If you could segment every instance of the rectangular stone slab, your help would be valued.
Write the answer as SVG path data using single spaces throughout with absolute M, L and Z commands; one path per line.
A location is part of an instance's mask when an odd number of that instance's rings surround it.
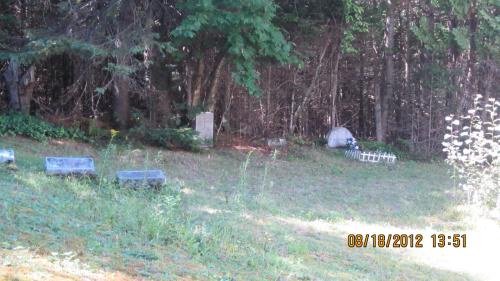
M 0 163 L 10 163 L 15 161 L 15 155 L 13 150 L 9 149 L 0 149 Z
M 202 112 L 196 116 L 195 123 L 195 129 L 198 133 L 200 138 L 205 142 L 210 145 L 213 141 L 214 129 L 214 114 L 211 112 Z
M 45 168 L 46 174 L 51 175 L 83 175 L 96 176 L 94 162 L 93 158 L 87 157 L 45 157 Z
M 122 186 L 135 187 L 135 188 L 140 187 L 147 187 L 145 186 L 154 187 L 159 187 L 165 183 L 166 177 L 162 170 L 130 170 L 128 171 L 119 171 L 116 173 L 116 177 L 118 184 Z
M 282 138 L 270 138 L 272 139 L 267 139 L 267 143 L 268 147 L 273 147 L 271 148 L 278 147 L 285 147 L 287 146 L 287 142 L 286 139 Z

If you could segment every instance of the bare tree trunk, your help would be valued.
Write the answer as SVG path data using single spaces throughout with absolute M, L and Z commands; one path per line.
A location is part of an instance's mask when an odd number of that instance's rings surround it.
M 30 114 L 30 105 L 31 103 L 35 80 L 35 66 L 30 66 L 24 74 L 20 77 L 20 71 L 21 71 L 19 63 L 15 59 L 11 59 L 7 68 L 4 74 L 4 78 L 9 96 L 9 109 L 13 111 L 21 111 L 25 114 Z
M 225 63 L 225 58 L 222 54 L 216 63 L 216 64 L 213 76 L 207 98 L 208 111 L 213 112 L 214 112 L 218 93 L 218 87 L 221 79 L 221 75 L 223 67 Z
M 18 83 L 20 67 L 16 60 L 11 59 L 7 68 L 4 73 L 4 77 L 7 89 L 9 96 L 9 109 L 13 111 L 20 111 L 21 107 L 19 95 L 19 85 Z
M 385 76 L 385 92 L 382 98 L 382 112 L 383 132 L 383 136 L 384 140 L 386 139 L 388 130 L 389 101 L 393 97 L 394 77 L 394 60 L 393 56 L 394 40 L 394 19 L 393 17 L 395 4 L 395 0 L 388 0 L 388 4 L 390 5 L 387 17 L 386 26 L 385 51 L 385 65 L 386 69 Z
M 377 141 L 383 141 L 384 139 L 384 135 L 382 115 L 382 105 L 380 87 L 376 82 L 374 85 L 374 91 L 375 103 L 374 107 L 375 115 L 376 135 Z
M 267 75 L 266 104 L 266 116 L 264 132 L 265 135 L 269 135 L 269 127 L 271 123 L 271 116 L 272 116 L 270 111 L 271 101 L 271 91 L 272 67 L 273 66 L 269 65 L 267 71 Z
M 203 86 L 203 80 L 205 69 L 205 62 L 204 55 L 203 55 L 198 59 L 197 64 L 196 71 L 194 79 L 194 83 L 192 91 L 193 91 L 191 97 L 192 97 L 191 104 L 189 104 L 193 107 L 199 106 L 202 98 Z
M 113 93 L 114 91 L 113 102 L 114 116 L 116 121 L 118 125 L 121 130 L 126 129 L 128 125 L 129 115 L 129 84 L 128 77 L 122 74 L 115 74 L 113 78 Z
M 127 129 L 129 120 L 129 89 L 129 78 L 127 74 L 118 72 L 113 72 L 113 112 L 115 120 L 121 130 Z M 125 1 L 121 4 L 118 16 L 118 22 L 115 41 L 115 48 L 120 49 L 127 48 L 123 44 L 124 40 L 120 34 L 129 23 L 130 19 L 134 16 L 134 12 L 136 7 L 136 1 Z M 123 54 L 115 56 L 116 62 L 117 65 L 124 66 L 130 65 L 130 54 L 127 52 Z
M 218 136 L 223 127 L 226 133 L 231 133 L 230 120 L 230 118 L 226 115 L 231 112 L 230 111 L 232 103 L 233 97 L 233 83 L 231 79 L 230 69 L 231 68 L 227 67 L 225 83 L 225 88 L 223 100 L 223 105 L 224 103 L 223 109 L 221 115 L 221 120 L 216 135 Z
M 389 102 L 393 95 L 394 77 L 394 61 L 393 57 L 394 37 L 394 29 L 393 16 L 395 4 L 394 0 L 387 0 L 387 4 L 389 5 L 386 18 L 386 25 L 384 35 L 384 58 L 385 76 L 383 81 L 385 82 L 379 95 L 379 103 L 378 108 L 380 112 L 380 122 L 376 122 L 379 128 L 377 128 L 377 141 L 386 141 L 388 128 Z
M 24 114 L 30 114 L 32 95 L 33 97 L 33 92 L 35 84 L 35 66 L 31 65 L 28 69 L 23 75 L 20 82 L 19 89 L 19 94 L 21 110 Z
M 378 142 L 383 140 L 383 133 L 382 110 L 382 105 L 380 87 L 382 79 L 380 72 L 379 64 L 377 60 L 375 60 L 375 65 L 373 66 L 374 70 L 374 77 L 372 85 L 373 89 L 374 97 L 374 108 L 375 122 L 376 138 Z M 374 34 L 372 32 L 372 40 L 373 48 L 375 51 L 375 56 L 379 56 L 380 53 L 377 48 Z
M 358 120 L 358 135 L 362 137 L 365 137 L 366 133 L 365 132 L 365 99 L 364 95 L 365 77 L 364 78 L 365 67 L 366 61 L 365 56 L 361 51 L 360 53 L 360 62 L 358 82 L 359 87 L 358 92 L 359 101 Z M 361 45 L 364 45 L 364 41 L 363 44 Z
M 331 128 L 337 127 L 337 120 L 336 116 L 337 112 L 336 108 L 336 104 L 338 85 L 338 69 L 339 63 L 341 56 L 341 51 L 340 46 L 342 38 L 341 38 L 341 33 L 337 34 L 337 39 L 333 48 L 333 52 L 331 76 L 331 89 L 330 89 L 332 101 L 331 108 Z M 341 28 L 338 29 L 341 31 Z
M 186 100 L 188 105 L 191 105 L 192 97 L 193 89 L 192 91 L 193 77 L 193 73 L 191 65 L 190 67 L 190 62 L 189 60 L 184 63 L 184 80 L 186 96 Z
M 461 106 L 462 114 L 466 113 L 474 98 L 475 94 L 478 94 L 477 88 L 476 69 L 477 58 L 476 49 L 477 49 L 476 42 L 476 36 L 478 24 L 477 13 L 477 1 L 473 0 L 470 5 L 468 15 L 469 43 L 470 47 L 468 52 L 467 65 L 467 69 L 465 79 L 465 88 L 466 90 L 462 98 Z

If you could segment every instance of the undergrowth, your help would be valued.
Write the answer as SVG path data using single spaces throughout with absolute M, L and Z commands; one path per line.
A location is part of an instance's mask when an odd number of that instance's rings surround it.
M 366 140 L 360 140 L 358 142 L 363 150 L 372 151 L 378 151 L 383 152 L 392 153 L 397 156 L 398 159 L 402 159 L 405 160 L 409 159 L 413 159 L 414 157 L 411 153 L 406 150 L 408 149 L 401 149 L 393 145 L 382 142 Z
M 43 141 L 49 138 L 66 139 L 71 139 L 83 141 L 88 141 L 88 139 L 83 131 L 77 128 L 67 128 L 53 125 L 36 117 L 22 114 L 10 114 L 6 115 L 0 115 L 0 136 L 5 136 L 7 135 L 14 136 L 18 135 L 28 137 L 38 141 Z
M 192 151 L 199 151 L 200 149 L 201 141 L 197 134 L 193 129 L 185 127 L 186 128 L 148 128 L 144 126 L 140 126 L 130 130 L 130 135 L 135 138 L 138 138 L 142 140 L 146 143 L 152 145 L 162 147 L 169 149 L 176 148 L 180 148 Z
M 89 130 L 88 134 L 78 128 L 68 128 L 52 124 L 33 116 L 15 113 L 14 114 L 0 115 L 0 136 L 24 136 L 39 141 L 45 141 L 49 139 L 69 139 L 97 144 L 108 143 L 112 138 L 117 142 L 127 142 L 130 140 L 136 140 L 147 144 L 166 148 L 170 149 L 179 148 L 192 151 L 199 151 L 201 142 L 194 130 L 190 128 L 147 128 L 143 126 L 135 128 L 125 132 L 120 132 L 113 130 L 110 131 L 92 127 Z

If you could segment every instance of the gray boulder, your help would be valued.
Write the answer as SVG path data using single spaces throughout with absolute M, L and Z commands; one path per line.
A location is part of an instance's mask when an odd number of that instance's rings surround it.
M 330 130 L 330 131 L 327 136 L 327 146 L 330 148 L 344 147 L 348 145 L 348 140 L 350 139 L 355 140 L 351 132 L 347 129 L 343 127 L 335 127 Z

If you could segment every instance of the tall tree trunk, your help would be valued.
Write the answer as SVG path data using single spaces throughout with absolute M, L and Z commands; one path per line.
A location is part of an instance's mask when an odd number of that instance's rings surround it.
M 374 104 L 375 119 L 376 135 L 377 141 L 383 141 L 384 139 L 384 128 L 382 114 L 382 103 L 380 85 L 376 83 L 374 84 L 374 88 L 375 106 Z M 378 77 L 375 79 L 380 80 L 382 79 L 379 74 L 376 74 Z M 375 67 L 376 70 L 379 67 Z
M 150 76 L 150 81 L 147 94 L 150 95 L 152 120 L 153 122 L 162 124 L 163 126 L 167 126 L 172 114 L 172 106 L 171 78 L 170 76 L 172 71 L 165 66 L 165 62 L 158 48 L 155 47 L 150 50 L 149 58 L 151 63 L 149 68 Z
M 477 1 L 473 0 L 475 1 L 470 1 L 470 6 L 468 12 L 468 19 L 467 19 L 469 35 L 469 43 L 470 47 L 468 51 L 467 65 L 466 67 L 467 69 L 465 79 L 465 94 L 463 95 L 461 104 L 462 114 L 466 113 L 474 98 L 475 94 L 478 94 L 477 88 L 476 69 L 477 57 L 476 50 L 477 52 L 476 36 L 478 23 L 477 14 Z
M 384 84 L 381 91 L 379 100 L 380 104 L 380 122 L 377 122 L 380 128 L 377 128 L 377 141 L 385 141 L 387 137 L 389 109 L 389 100 L 393 97 L 394 75 L 394 61 L 393 57 L 394 37 L 394 22 L 393 16 L 395 5 L 395 0 L 387 0 L 387 4 L 389 5 L 386 18 L 386 24 L 384 34 L 384 65 L 385 69 L 384 74 Z
M 218 87 L 220 83 L 223 66 L 225 62 L 225 57 L 221 54 L 216 62 L 216 64 L 212 79 L 211 80 L 210 86 L 209 90 L 207 94 L 207 101 L 208 111 L 213 112 L 214 112 L 217 99 L 218 91 Z
M 19 75 L 20 67 L 18 63 L 15 59 L 11 59 L 7 68 L 4 74 L 5 83 L 7 88 L 7 91 L 9 95 L 9 109 L 13 111 L 20 111 L 21 107 L 19 93 Z
M 121 130 L 126 129 L 128 125 L 129 115 L 129 79 L 126 75 L 120 74 L 115 74 L 113 78 L 113 90 L 114 94 L 113 99 L 113 109 L 115 120 Z
M 19 91 L 19 96 L 20 100 L 21 110 L 24 114 L 30 114 L 31 104 L 32 97 L 35 84 L 35 66 L 31 65 L 23 75 L 20 80 Z
M 30 66 L 24 74 L 20 76 L 21 69 L 19 63 L 15 59 L 11 59 L 7 68 L 4 74 L 4 78 L 7 89 L 9 96 L 9 109 L 13 111 L 21 111 L 25 114 L 30 114 L 30 106 L 34 87 L 35 79 L 35 66 Z
M 361 51 L 360 54 L 360 62 L 358 82 L 358 87 L 359 85 L 358 92 L 359 103 L 358 118 L 358 135 L 361 137 L 365 137 L 365 99 L 364 95 L 365 77 L 364 78 L 365 67 L 366 61 L 365 56 Z M 364 45 L 364 42 L 361 44 Z
M 340 47 L 342 39 L 342 28 L 338 28 L 338 30 L 335 35 L 335 40 L 334 44 L 332 48 L 332 59 L 331 82 L 331 88 L 330 90 L 332 102 L 331 105 L 331 128 L 336 127 L 338 122 L 336 117 L 337 113 L 337 107 L 336 103 L 338 86 L 338 69 L 339 63 L 341 56 L 341 49 Z
M 190 105 L 193 107 L 199 106 L 201 102 L 203 90 L 203 78 L 205 74 L 205 59 L 203 54 L 202 53 L 199 59 L 198 57 L 196 70 L 192 91 Z
M 226 67 L 226 71 L 225 72 L 226 76 L 225 81 L 225 87 L 223 99 L 223 107 L 221 115 L 221 120 L 219 124 L 219 126 L 217 130 L 217 136 L 218 136 L 222 128 L 224 129 L 226 133 L 231 133 L 230 120 L 231 120 L 229 116 L 226 115 L 230 113 L 233 97 L 233 83 L 231 79 L 230 68 L 231 67 Z
M 127 129 L 129 120 L 129 81 L 130 77 L 126 74 L 118 72 L 113 72 L 113 111 L 115 120 L 121 130 Z M 118 16 L 118 21 L 115 42 L 115 46 L 119 51 L 120 55 L 115 56 L 116 64 L 120 66 L 126 66 L 130 65 L 131 57 L 124 40 L 125 40 L 123 35 L 121 35 L 126 27 L 130 24 L 130 19 L 134 17 L 134 12 L 136 8 L 136 1 L 123 1 L 121 4 Z

